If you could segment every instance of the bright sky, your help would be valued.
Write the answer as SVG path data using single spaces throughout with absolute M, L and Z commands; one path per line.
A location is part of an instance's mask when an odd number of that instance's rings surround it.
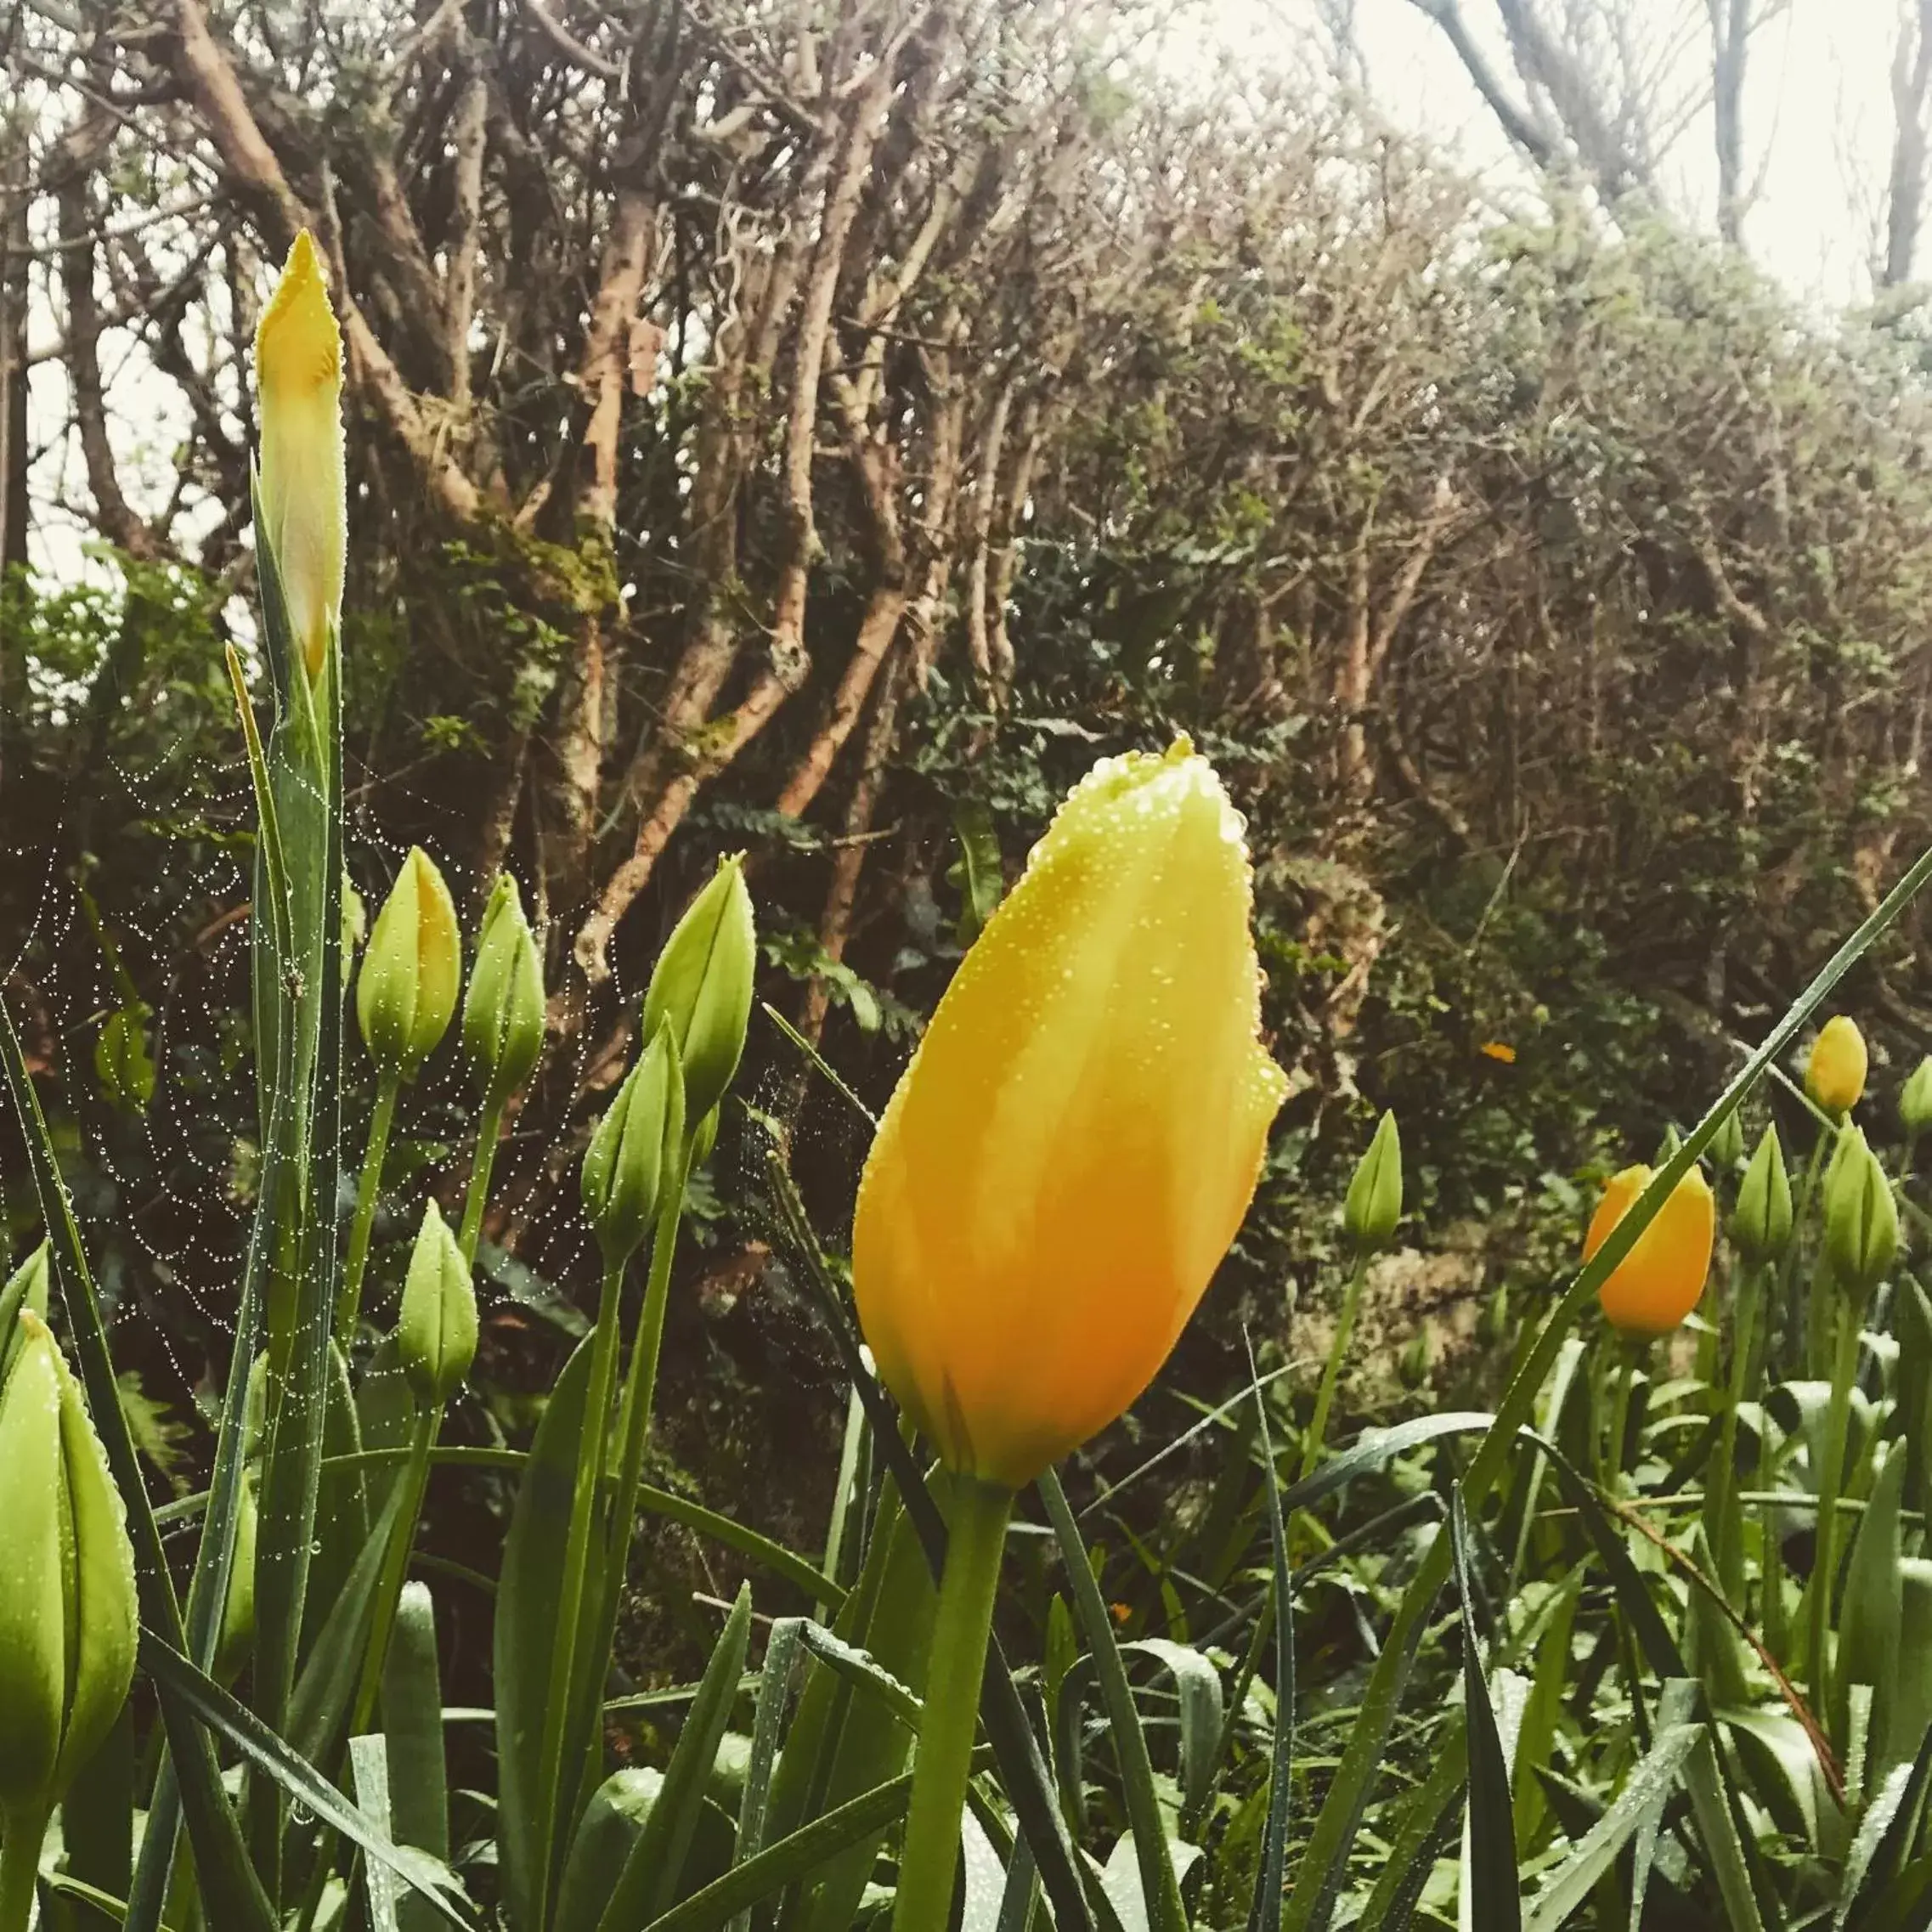
M 1898 31 L 1900 0 L 1794 0 L 1753 38 L 1744 105 L 1748 167 L 1764 168 L 1762 194 L 1746 222 L 1746 241 L 1752 255 L 1797 295 L 1837 308 L 1864 299 L 1891 144 L 1890 70 Z M 1441 31 L 1413 0 L 1353 0 L 1371 91 L 1395 126 L 1433 134 L 1472 167 L 1511 173 L 1509 146 Z M 1699 100 L 1708 93 L 1709 33 L 1705 0 L 1605 0 L 1645 45 L 1679 50 L 1670 66 L 1676 86 Z M 1674 194 L 1715 226 L 1715 173 L 1708 108 L 1688 125 L 1670 158 Z M 1257 10 L 1268 8 L 1281 39 L 1316 27 L 1319 0 L 1227 0 L 1229 44 L 1251 48 Z M 1460 0 L 1464 16 L 1492 48 L 1499 71 L 1510 73 L 1493 0 Z M 1929 232 L 1918 269 L 1932 277 L 1932 232 Z

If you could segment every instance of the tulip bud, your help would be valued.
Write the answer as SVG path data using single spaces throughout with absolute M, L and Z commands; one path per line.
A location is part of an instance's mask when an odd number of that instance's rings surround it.
M 692 1137 L 691 1164 L 693 1168 L 700 1167 L 709 1159 L 716 1143 L 720 1125 L 720 1110 L 715 1107 L 700 1122 Z
M 1660 1138 L 1652 1166 L 1667 1165 L 1682 1146 L 1681 1138 L 1674 1124 L 1667 1124 Z
M 1730 1172 L 1743 1159 L 1745 1150 L 1743 1130 L 1737 1110 L 1734 1107 L 1723 1116 L 1709 1144 L 1709 1152 L 1715 1167 L 1721 1172 Z
M 257 534 L 270 554 L 269 568 L 279 586 L 291 636 L 312 681 L 322 674 L 330 636 L 339 627 L 346 560 L 346 483 L 342 421 L 342 346 L 314 239 L 305 229 L 297 234 L 274 295 L 261 318 L 255 337 L 260 432 Z
M 1701 1172 L 1693 1167 L 1682 1177 L 1626 1255 L 1602 1285 L 1598 1292 L 1605 1316 L 1618 1330 L 1650 1337 L 1674 1330 L 1696 1306 L 1708 1275 L 1715 1237 L 1715 1202 Z M 1588 1263 L 1652 1179 L 1652 1169 L 1638 1164 L 1618 1172 L 1607 1183 L 1587 1231 L 1583 1257 Z
M 619 1267 L 644 1242 L 658 1212 L 661 1188 L 674 1182 L 683 1149 L 685 1107 L 681 1073 L 675 1031 L 661 1026 L 619 1088 L 615 1099 L 594 1133 L 581 1168 L 582 1198 L 607 1266 Z
M 53 1807 L 106 1737 L 127 1699 L 133 1673 L 137 1635 L 134 1568 L 122 1505 L 77 1386 L 43 1321 L 27 1310 L 17 1317 L 24 1332 L 0 1396 L 0 1469 L 6 1472 L 5 1525 L 0 1563 L 0 1817 L 33 1818 Z
M 1433 1364 L 1434 1351 L 1431 1336 L 1426 1329 L 1419 1330 L 1398 1353 L 1396 1364 L 1398 1377 L 1404 1387 L 1413 1391 L 1422 1387 L 1427 1381 Z
M 527 1083 L 540 1054 L 545 1038 L 545 1004 L 541 963 L 513 876 L 505 871 L 498 875 L 484 913 L 462 1014 L 462 1040 L 465 1053 L 492 1104 L 500 1106 Z
M 43 1240 L 0 1289 L 0 1389 L 3 1389 L 9 1367 L 26 1336 L 19 1319 L 24 1308 L 44 1321 L 48 1313 L 50 1276 L 48 1245 Z
M 1896 1257 L 1900 1239 L 1898 1215 L 1890 1182 L 1859 1128 L 1843 1128 L 1824 1184 L 1825 1247 L 1839 1281 L 1861 1296 L 1884 1278 Z
M 398 1354 L 410 1386 L 422 1401 L 439 1406 L 448 1401 L 461 1384 L 475 1357 L 479 1331 L 477 1303 L 471 1274 L 457 1242 L 432 1199 L 427 1206 L 407 1270 L 396 1336 Z
M 1907 1135 L 1916 1138 L 1932 1127 L 1932 1055 L 1922 1059 L 1903 1086 L 1899 1099 L 1899 1114 Z
M 374 923 L 356 981 L 358 1017 L 365 1045 L 381 1072 L 410 1080 L 439 1042 L 454 1012 L 461 978 L 461 947 L 455 907 L 439 870 L 420 848 L 411 848 Z
M 1734 1245 L 1747 1259 L 1760 1263 L 1780 1257 L 1789 1242 L 1794 1220 L 1792 1194 L 1780 1140 L 1774 1124 L 1767 1126 L 1740 1185 L 1728 1229 Z
M 1383 1112 L 1369 1147 L 1356 1167 L 1346 1197 L 1343 1217 L 1345 1231 L 1360 1255 L 1372 1254 L 1387 1247 L 1401 1217 L 1403 1203 L 1403 1176 L 1399 1137 L 1393 1111 Z
M 667 941 L 651 976 L 642 1016 L 642 1034 L 647 1045 L 662 1026 L 673 1032 L 684 1075 L 686 1116 L 695 1127 L 720 1103 L 735 1073 L 746 1039 L 756 964 L 756 940 L 752 901 L 743 878 L 741 854 L 723 859 L 712 879 L 692 903 Z
M 1856 1105 L 1862 1093 L 1867 1074 L 1868 1057 L 1866 1043 L 1856 1022 L 1846 1014 L 1833 1017 L 1821 1031 L 1811 1048 L 1805 1068 L 1805 1087 L 1810 1096 L 1817 1105 L 1833 1116 L 1841 1118 Z
M 1181 740 L 1167 754 L 1104 759 L 1071 794 L 955 974 L 889 1105 L 867 1161 L 856 1212 L 853 1264 L 858 1313 L 883 1377 L 951 1469 L 1017 1488 L 1119 1415 L 1145 1387 L 1168 1354 L 1243 1221 L 1287 1081 L 1260 1044 L 1260 974 L 1250 929 L 1251 876 L 1241 824 L 1211 766 Z

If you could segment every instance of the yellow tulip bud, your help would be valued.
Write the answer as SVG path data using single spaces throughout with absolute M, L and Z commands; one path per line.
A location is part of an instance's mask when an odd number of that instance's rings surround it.
M 1260 1045 L 1259 972 L 1249 924 L 1251 881 L 1241 824 L 1211 766 L 1181 740 L 1167 754 L 1104 760 L 1072 793 L 955 975 L 884 1116 L 858 1192 L 853 1257 L 858 1313 L 883 1377 L 952 1469 L 1016 1488 L 1117 1417 L 1146 1387 L 1168 1354 L 1240 1225 L 1287 1081 Z
M 5 1472 L 4 1532 L 0 1536 L 0 1819 L 44 1816 L 105 1740 L 125 1703 L 134 1671 L 137 1632 L 134 1567 L 121 1502 L 77 1386 L 44 1323 L 29 1309 L 16 1318 L 24 1334 L 0 1392 L 0 1470 Z
M 460 1385 L 474 1359 L 478 1339 L 477 1308 L 471 1273 L 458 1244 L 433 1200 L 427 1204 L 409 1263 L 396 1335 L 397 1351 L 406 1378 L 420 1399 L 438 1404 L 446 1403 Z
M 461 981 L 461 941 L 454 904 L 439 870 L 420 848 L 411 848 L 374 923 L 356 981 L 357 1014 L 364 1043 L 380 1069 L 410 1080 L 440 1041 L 453 1015 Z
M 1813 1045 L 1805 1068 L 1805 1088 L 1814 1102 L 1827 1112 L 1841 1118 L 1856 1104 L 1864 1088 L 1868 1066 L 1867 1047 L 1855 1020 L 1841 1014 L 1832 1018 L 1821 1031 Z
M 291 635 L 312 680 L 322 673 L 330 636 L 339 626 L 346 560 L 346 483 L 341 405 L 343 347 L 314 241 L 307 229 L 297 234 L 273 297 L 260 319 L 256 338 L 257 377 L 260 398 L 259 536 L 266 539 Z
M 1708 1276 L 1715 1238 L 1715 1214 L 1714 1197 L 1700 1171 L 1693 1167 L 1681 1178 L 1630 1250 L 1599 1289 L 1605 1317 L 1618 1329 L 1639 1336 L 1658 1336 L 1675 1329 L 1696 1306 Z M 1618 1172 L 1606 1185 L 1588 1229 L 1583 1253 L 1587 1263 L 1653 1178 L 1651 1167 L 1638 1164 Z

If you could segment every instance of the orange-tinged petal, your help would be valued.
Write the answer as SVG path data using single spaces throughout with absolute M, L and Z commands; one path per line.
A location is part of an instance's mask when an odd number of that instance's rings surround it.
M 1020 1485 L 1122 1413 L 1158 1371 L 1240 1227 L 1286 1082 L 1259 1044 L 1259 975 L 1250 928 L 1251 880 L 1240 823 L 1209 765 L 1183 743 L 1167 754 L 1104 760 L 1071 795 L 950 986 L 883 1119 L 860 1189 L 853 1241 L 860 1318 L 884 1377 L 953 1466 L 997 1483 Z
M 1599 1289 L 1605 1317 L 1616 1327 L 1635 1335 L 1659 1336 L 1677 1327 L 1698 1303 L 1709 1273 L 1715 1237 L 1715 1210 L 1713 1195 L 1701 1172 L 1693 1167 L 1681 1179 L 1632 1248 Z M 1607 1181 L 1587 1230 L 1584 1251 L 1585 1262 L 1592 1257 L 1651 1181 L 1653 1170 L 1639 1164 L 1624 1170 Z
M 330 631 L 339 624 L 346 557 L 346 488 L 342 419 L 342 344 L 315 244 L 307 229 L 298 233 L 273 296 L 258 324 L 256 340 L 257 378 L 260 394 L 260 491 L 264 535 L 274 553 L 291 631 L 312 678 L 320 675 Z
M 1494 1060 L 1505 1065 L 1513 1064 L 1518 1056 L 1514 1047 L 1504 1042 L 1490 1041 L 1482 1043 L 1477 1049 L 1480 1053 Z

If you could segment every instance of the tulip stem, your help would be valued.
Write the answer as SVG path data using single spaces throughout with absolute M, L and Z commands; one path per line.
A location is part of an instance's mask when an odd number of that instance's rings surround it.
M 1737 1503 L 1736 1450 L 1739 1409 L 1750 1382 L 1763 1274 L 1756 1265 L 1746 1262 L 1740 1271 L 1733 1314 L 1733 1331 L 1718 1458 L 1711 1472 L 1706 1495 L 1706 1531 L 1726 1600 L 1741 1613 L 1743 1609 L 1744 1574 L 1742 1526 Z
M 630 1538 L 636 1520 L 683 1199 L 683 1174 L 688 1171 L 688 1155 L 680 1173 L 668 1178 L 660 1200 L 646 1291 L 619 1407 L 618 1440 L 621 1445 L 598 1618 L 592 1641 L 582 1658 L 573 1708 L 581 1710 L 600 1703 L 602 1678 L 608 1672 L 628 1566 Z M 557 1802 L 567 1808 L 562 1830 L 571 1832 L 587 1790 L 560 1788 Z
M 26 1932 L 37 1895 L 40 1859 L 48 1817 L 46 1814 L 25 1810 L 7 1812 L 0 1817 L 0 1932 Z
M 370 1122 L 365 1156 L 359 1179 L 356 1202 L 345 1261 L 343 1280 L 336 1309 L 335 1332 L 337 1343 L 347 1357 L 354 1342 L 374 1217 L 380 1195 L 381 1173 L 401 1085 L 399 1075 L 387 1071 L 381 1075 Z
M 1303 1443 L 1298 1479 L 1305 1481 L 1313 1472 L 1321 1455 L 1339 1376 L 1349 1349 L 1359 1310 L 1370 1257 L 1366 1248 L 1359 1250 L 1344 1294 L 1338 1325 L 1323 1370 L 1310 1425 Z
M 926 1688 L 891 1932 L 945 1932 L 950 1915 L 982 1681 L 1013 1493 L 963 1475 L 952 1482 L 946 1552 L 928 1667 Z
M 538 1854 L 534 1873 L 539 1891 L 539 1926 L 547 1924 L 552 1859 L 559 1836 L 556 1812 L 562 1788 L 562 1768 L 591 1536 L 607 1450 L 617 1353 L 619 1315 L 625 1257 L 607 1257 L 596 1325 L 592 1341 L 546 1698 L 539 1771 Z
M 1836 1129 L 1821 1122 L 1805 1172 L 1780 1276 L 1778 1301 L 1784 1324 L 1783 1355 L 1787 1368 L 1795 1370 L 1801 1364 L 1805 1329 L 1804 1309 L 1796 1285 L 1797 1268 L 1805 1228 L 1809 1221 L 1824 1155 Z
M 1859 1298 L 1848 1291 L 1831 1296 L 1839 1329 L 1821 1466 L 1817 1472 L 1815 1558 L 1805 1607 L 1806 1647 L 1806 1689 L 1812 1709 L 1828 1722 L 1828 1647 L 1836 1564 L 1837 1518 L 1848 1439 L 1850 1393 L 1860 1357 L 1862 1309 Z
M 426 1403 L 417 1410 L 402 1478 L 403 1489 L 399 1510 L 385 1555 L 374 1603 L 373 1618 L 349 1735 L 358 1735 L 368 1730 L 381 1683 L 383 1667 L 407 1574 L 409 1560 L 427 1489 L 432 1454 L 440 1429 L 443 1410 L 441 1403 Z
M 1618 1333 L 1615 1343 L 1618 1376 L 1610 1413 L 1609 1430 L 1604 1449 L 1605 1486 L 1613 1496 L 1618 1489 L 1625 1460 L 1624 1453 L 1634 1380 L 1640 1351 L 1639 1345 Z
M 466 1264 L 473 1268 L 483 1212 L 487 1200 L 500 1131 L 505 1100 L 493 1094 L 485 1101 L 479 1121 L 478 1131 L 458 1242 Z

